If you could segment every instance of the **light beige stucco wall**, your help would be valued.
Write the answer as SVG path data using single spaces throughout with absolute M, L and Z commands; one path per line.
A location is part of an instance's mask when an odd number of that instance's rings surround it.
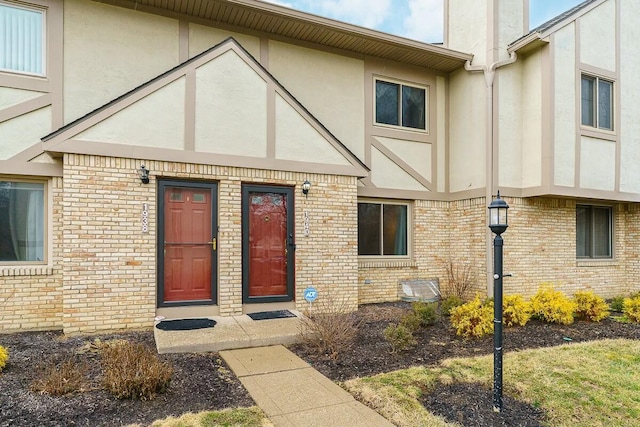
M 640 104 L 637 99 L 640 92 L 640 57 L 637 43 L 640 39 L 640 25 L 638 25 L 638 17 L 640 17 L 640 2 L 620 1 L 620 69 L 620 85 L 625 85 L 620 92 L 620 110 L 615 112 L 620 115 L 620 191 L 636 193 L 640 193 L 640 136 Z
M 483 73 L 471 73 L 461 70 L 452 74 L 450 78 L 449 103 L 449 191 L 454 192 L 483 188 L 486 181 L 485 169 L 486 165 L 486 89 Z
M 469 52 L 474 54 L 473 65 L 487 65 L 487 56 L 489 48 L 487 44 L 487 25 L 488 11 L 489 7 L 487 2 L 472 0 L 446 0 L 448 13 L 447 22 L 448 33 L 446 39 L 448 48 L 464 52 Z
M 538 186 L 542 185 L 542 150 L 543 114 L 550 114 L 544 110 L 542 103 L 542 81 L 543 77 L 542 64 L 542 51 L 539 49 L 521 58 L 522 80 L 522 90 L 521 94 L 522 110 L 522 180 L 521 184 L 523 188 Z
M 90 1 L 66 0 L 64 7 L 64 119 L 67 123 L 95 109 L 147 81 L 176 66 L 179 61 L 179 50 L 178 21 L 176 20 Z
M 24 114 L 7 121 L 0 123 L 0 160 L 5 160 L 39 142 L 42 136 L 48 134 L 51 130 L 51 107 L 45 107 L 40 109 Z
M 229 51 L 198 68 L 196 72 L 196 105 L 195 128 L 195 151 L 237 155 L 248 155 L 258 157 L 265 157 L 267 148 L 267 82 L 241 59 L 234 51 Z
M 447 160 L 447 135 L 446 131 L 447 123 L 447 110 L 449 103 L 447 96 L 447 86 L 448 82 L 443 76 L 437 76 L 436 81 L 437 111 L 439 111 L 436 122 L 437 126 L 436 157 L 437 188 L 435 190 L 439 192 L 446 192 L 446 174 L 448 169 Z
M 612 71 L 616 70 L 616 1 L 605 1 L 600 5 L 587 13 L 580 18 L 580 60 L 582 63 Z
M 523 99 L 524 88 L 522 83 L 523 77 L 523 63 L 519 61 L 506 67 L 501 68 L 498 72 L 494 84 L 497 91 L 497 127 L 499 150 L 498 149 L 499 159 L 498 167 L 499 175 L 499 186 L 503 186 L 517 188 L 521 187 L 525 160 L 522 154 L 523 148 L 523 121 L 528 121 L 528 117 L 523 117 L 523 110 L 526 106 L 528 101 Z
M 610 191 L 615 191 L 616 163 L 616 142 L 607 140 L 582 136 L 580 142 L 581 146 L 580 151 L 580 187 L 583 188 Z
M 232 37 L 257 60 L 260 61 L 260 40 L 258 37 L 201 25 L 189 23 L 189 57 L 193 57 L 218 44 L 229 37 Z
M 19 104 L 19 103 L 33 99 L 44 94 L 45 93 L 30 90 L 26 90 L 6 87 L 0 87 L 0 111 L 8 107 Z
M 317 118 L 323 125 L 364 162 L 364 61 L 362 60 L 269 40 L 269 70 L 281 84 Z
M 575 24 L 571 23 L 552 35 L 553 55 L 554 93 L 553 97 L 554 101 L 554 185 L 573 187 L 575 183 L 575 169 L 579 160 L 575 158 L 576 150 L 576 121 L 579 117 L 576 106 Z

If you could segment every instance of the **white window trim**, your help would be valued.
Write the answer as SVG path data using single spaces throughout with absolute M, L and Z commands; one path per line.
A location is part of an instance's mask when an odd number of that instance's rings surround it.
M 414 231 L 413 223 L 414 219 L 413 210 L 413 203 L 410 201 L 404 201 L 384 199 L 366 198 L 358 198 L 357 204 L 364 203 L 387 205 L 396 205 L 407 206 L 407 255 L 358 255 L 359 263 L 375 264 L 384 263 L 388 266 L 387 264 L 395 262 L 400 262 L 404 263 L 413 260 L 413 229 Z
M 43 261 L 0 261 L 0 276 L 29 275 L 49 274 L 47 268 L 45 273 L 40 272 L 44 266 L 51 267 L 50 256 L 52 249 L 52 236 L 50 235 L 52 215 L 52 195 L 50 189 L 50 180 L 27 179 L 12 177 L 4 177 L 0 176 L 0 181 L 21 182 L 39 184 L 43 184 L 43 190 L 44 194 L 43 201 L 43 213 L 44 217 L 43 232 Z M 29 273 L 34 268 L 38 272 Z M 23 275 L 21 270 L 25 270 Z
M 430 97 L 429 86 L 412 82 L 375 75 L 373 77 L 373 86 L 372 90 L 373 95 L 372 99 L 373 105 L 373 125 L 377 127 L 389 128 L 391 129 L 400 130 L 404 132 L 414 132 L 422 134 L 429 134 L 429 95 Z M 377 83 L 378 81 L 412 87 L 425 90 L 425 129 L 414 128 L 377 122 Z M 402 105 L 402 101 L 400 98 L 400 105 Z M 399 118 L 401 122 L 401 113 Z
M 48 49 L 47 42 L 47 7 L 37 4 L 14 3 L 14 2 L 4 0 L 0 0 L 0 5 L 4 5 L 15 8 L 40 12 L 42 16 L 42 50 L 41 54 L 42 68 L 42 73 L 34 73 L 9 69 L 0 68 L 0 73 L 5 73 L 19 76 L 34 77 L 38 77 L 42 78 L 47 77 L 47 61 L 48 57 L 47 53 Z

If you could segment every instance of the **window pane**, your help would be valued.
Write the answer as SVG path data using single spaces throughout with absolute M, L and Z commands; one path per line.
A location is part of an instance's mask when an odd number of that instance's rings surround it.
M 0 69 L 38 74 L 43 74 L 43 12 L 0 4 Z
M 582 76 L 581 85 L 581 103 L 582 125 L 595 126 L 594 102 L 595 98 L 595 82 L 593 78 Z
M 613 112 L 612 103 L 612 82 L 598 80 L 598 128 L 612 130 L 612 110 Z
M 416 88 L 408 86 L 402 86 L 402 126 L 420 129 L 426 129 L 425 122 L 425 89 Z
M 586 257 L 590 256 L 590 225 L 591 221 L 590 218 L 590 208 L 578 206 L 576 209 L 576 253 L 577 257 Z
M 383 255 L 407 255 L 407 205 L 384 205 L 383 212 Z
M 0 181 L 0 261 L 44 261 L 44 184 Z
M 400 85 L 392 83 L 380 81 L 376 81 L 376 122 L 384 124 L 399 125 L 399 91 Z
M 381 205 L 369 203 L 358 203 L 358 255 L 381 255 Z
M 593 208 L 593 253 L 593 257 L 611 257 L 611 210 L 608 208 Z

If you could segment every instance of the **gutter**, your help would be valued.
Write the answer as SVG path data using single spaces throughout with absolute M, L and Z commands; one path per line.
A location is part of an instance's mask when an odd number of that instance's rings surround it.
M 477 66 L 471 65 L 471 61 L 466 61 L 465 66 L 465 70 L 472 72 L 483 72 L 487 89 L 486 94 L 487 121 L 486 132 L 487 147 L 486 152 L 486 165 L 488 165 L 486 173 L 485 194 L 487 206 L 493 198 L 494 185 L 496 186 L 497 176 L 494 176 L 495 168 L 498 161 L 498 144 L 495 140 L 494 117 L 493 111 L 494 107 L 494 79 L 496 71 L 500 67 L 512 64 L 517 61 L 517 56 L 516 52 L 512 51 L 508 59 L 494 62 L 488 67 L 485 65 Z M 486 266 L 487 294 L 492 296 L 493 290 L 493 273 L 491 272 L 492 258 L 492 239 L 491 232 L 487 227 L 486 234 Z

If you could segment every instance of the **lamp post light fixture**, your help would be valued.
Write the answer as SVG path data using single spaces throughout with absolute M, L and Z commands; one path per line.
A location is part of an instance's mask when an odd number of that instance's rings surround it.
M 301 187 L 302 189 L 302 193 L 306 196 L 304 197 L 308 197 L 308 194 L 311 187 L 311 183 L 307 180 L 305 180 L 302 185 Z
M 498 190 L 496 198 L 492 201 L 488 207 L 489 211 L 489 227 L 495 235 L 494 242 L 494 338 L 494 375 L 493 398 L 493 408 L 494 412 L 502 412 L 503 407 L 502 382 L 503 352 L 503 325 L 502 321 L 503 315 L 503 241 L 501 234 L 508 228 L 507 212 L 509 205 L 501 198 Z
M 149 170 L 143 165 L 141 165 L 137 172 L 140 179 L 143 184 L 147 184 L 150 182 L 149 175 Z

